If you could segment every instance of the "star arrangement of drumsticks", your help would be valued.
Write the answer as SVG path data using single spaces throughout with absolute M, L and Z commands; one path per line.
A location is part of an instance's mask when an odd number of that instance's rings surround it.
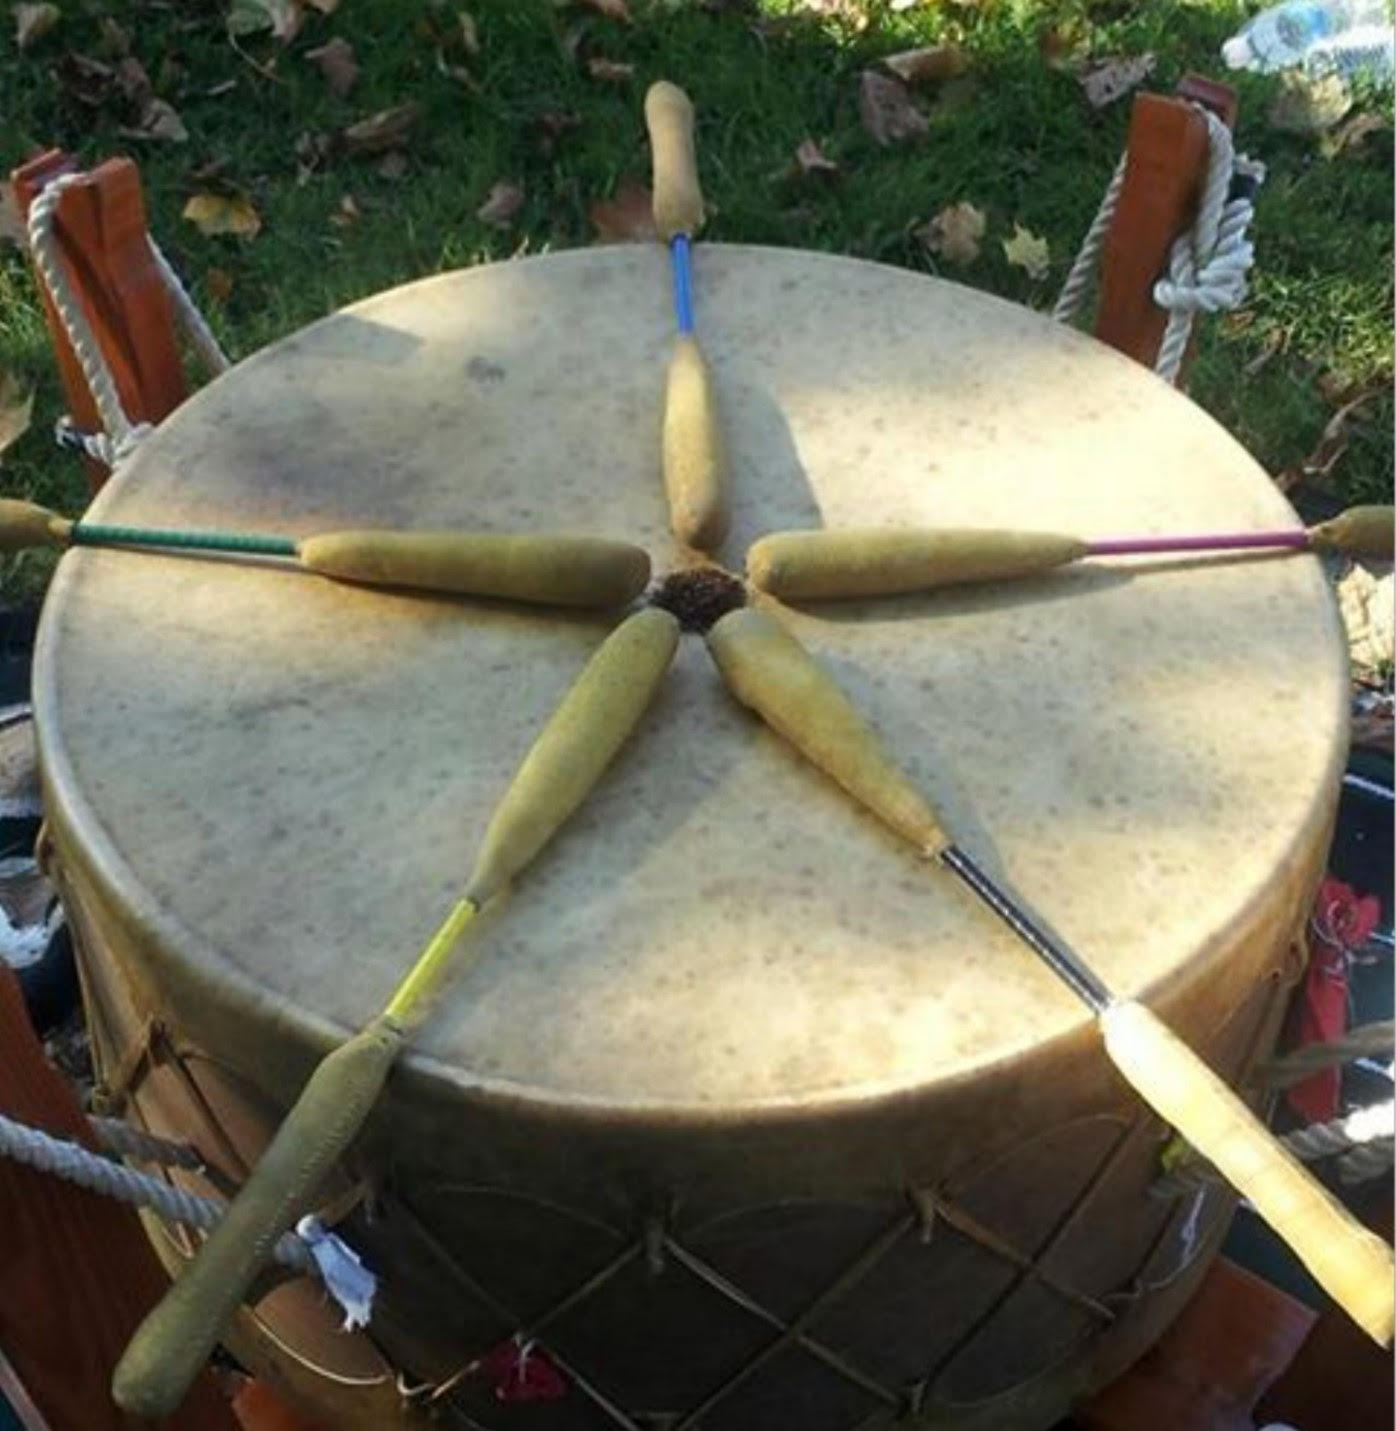
M 1393 1315 L 1393 1255 L 1283 1149 L 1234 1093 L 1141 1003 L 1116 998 L 1089 966 L 955 840 L 858 710 L 780 620 L 781 602 L 877 597 L 961 583 L 1020 578 L 1091 557 L 1141 553 L 1263 550 L 1391 556 L 1392 509 L 1355 508 L 1316 528 L 1092 541 L 1058 533 L 890 529 L 777 533 L 758 540 L 747 553 L 745 584 L 711 560 L 728 527 L 727 470 L 712 380 L 694 331 L 692 247 L 705 219 L 694 150 L 692 106 L 680 88 L 660 81 L 646 95 L 645 110 L 653 152 L 655 226 L 671 251 L 677 333 L 665 384 L 661 461 L 673 532 L 696 559 L 652 588 L 649 556 L 634 545 L 587 536 L 354 531 L 303 538 L 104 526 L 67 520 L 30 504 L 0 501 L 0 551 L 42 544 L 193 550 L 291 560 L 309 572 L 358 583 L 572 607 L 623 608 L 651 595 L 602 642 L 541 731 L 490 818 L 464 891 L 381 1012 L 322 1061 L 220 1223 L 126 1349 L 112 1385 L 117 1403 L 137 1414 L 164 1416 L 177 1405 L 282 1233 L 295 1223 L 366 1120 L 401 1049 L 428 1018 L 443 985 L 472 964 L 474 917 L 533 860 L 594 787 L 651 703 L 686 629 L 701 632 L 720 675 L 736 698 L 928 860 L 953 875 L 1050 967 L 1096 1016 L 1109 1058 L 1144 1100 L 1218 1168 L 1288 1243 L 1328 1292 L 1379 1342 L 1391 1341 Z

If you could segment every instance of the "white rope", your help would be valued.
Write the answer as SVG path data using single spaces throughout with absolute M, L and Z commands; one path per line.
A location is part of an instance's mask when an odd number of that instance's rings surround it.
M 1246 236 L 1255 209 L 1248 193 L 1230 197 L 1233 180 L 1238 173 L 1258 185 L 1265 177 L 1264 165 L 1236 153 L 1230 131 L 1216 115 L 1198 105 L 1207 122 L 1209 143 L 1207 178 L 1192 230 L 1176 239 L 1170 252 L 1168 273 L 1154 285 L 1153 300 L 1170 314 L 1155 362 L 1155 370 L 1170 383 L 1177 380 L 1187 349 L 1196 312 L 1235 308 L 1244 300 L 1254 251 Z M 1121 157 L 1052 313 L 1057 321 L 1070 322 L 1079 311 L 1099 269 L 1099 259 L 1116 210 L 1127 167 L 1127 155 Z
M 38 193 L 29 210 L 28 235 L 35 266 L 48 292 L 92 396 L 104 430 L 98 433 L 80 433 L 63 419 L 56 434 L 62 444 L 75 446 L 112 469 L 127 457 L 152 429 L 148 423 L 133 423 L 125 411 L 106 358 L 69 281 L 54 230 L 55 215 L 63 193 L 85 181 L 83 174 L 57 176 Z M 151 256 L 169 294 L 178 320 L 206 368 L 215 375 L 232 366 L 206 321 L 153 238 L 148 238 Z
M 1341 1179 L 1348 1184 L 1386 1173 L 1396 1160 L 1396 1101 L 1356 1109 L 1347 1115 L 1292 1131 L 1279 1139 L 1280 1144 L 1303 1163 L 1338 1156 L 1336 1167 Z M 1171 1197 L 1204 1183 L 1223 1181 L 1220 1173 L 1200 1156 L 1156 1180 L 1149 1190 L 1159 1197 Z
M 150 237 L 149 242 L 152 256 L 169 292 L 177 316 L 191 344 L 210 373 L 216 375 L 226 371 L 231 367 L 231 363 L 221 347 L 203 315 L 186 290 L 174 269 L 154 240 Z
M 118 1118 L 89 1116 L 88 1123 L 104 1151 L 115 1156 L 127 1156 L 168 1166 L 176 1166 L 192 1170 L 201 1170 L 205 1165 L 197 1150 L 187 1144 L 173 1142 L 144 1131 Z
M 1052 313 L 1053 320 L 1067 324 L 1075 318 L 1094 283 L 1104 242 L 1116 209 L 1127 166 L 1127 155 L 1121 155 L 1095 216 L 1087 232 Z

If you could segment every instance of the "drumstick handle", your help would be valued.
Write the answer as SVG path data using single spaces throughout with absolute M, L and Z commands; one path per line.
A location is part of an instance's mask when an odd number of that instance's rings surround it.
M 667 243 L 679 235 L 695 236 L 703 226 L 705 215 L 702 195 L 698 180 L 693 131 L 694 117 L 692 104 L 683 90 L 669 81 L 657 81 L 647 92 L 644 107 L 652 151 L 653 183 L 653 215 L 658 232 Z
M 402 1030 L 381 1017 L 334 1050 L 319 1064 L 265 1152 L 222 1218 L 183 1273 L 139 1327 L 115 1371 L 112 1389 L 115 1402 L 132 1415 L 166 1417 L 177 1407 L 281 1235 L 305 1212 L 321 1183 L 359 1131 L 375 1103 L 404 1038 Z
M 1386 1347 L 1392 1341 L 1396 1275 L 1391 1248 L 1363 1226 L 1270 1134 L 1238 1097 L 1203 1061 L 1144 1006 L 1131 1000 L 1113 1003 L 1099 1016 L 1106 1049 L 1117 1068 L 1145 1101 L 1211 1162 L 1277 1232 L 1334 1300 L 1378 1343 Z

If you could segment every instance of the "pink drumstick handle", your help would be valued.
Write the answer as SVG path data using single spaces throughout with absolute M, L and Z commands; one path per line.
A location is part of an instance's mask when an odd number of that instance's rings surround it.
M 1260 549 L 1305 549 L 1310 543 L 1309 533 L 1302 528 L 1279 531 L 1220 533 L 1150 537 L 1128 537 L 1090 540 L 1086 544 L 1086 556 L 1101 556 Z

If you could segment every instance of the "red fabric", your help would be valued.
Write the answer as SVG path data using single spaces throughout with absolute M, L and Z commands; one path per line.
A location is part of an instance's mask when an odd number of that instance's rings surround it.
M 1349 885 L 1329 876 L 1321 885 L 1311 917 L 1311 960 L 1301 995 L 1292 1048 L 1297 1048 L 1341 1038 L 1347 1029 L 1348 1009 L 1347 961 L 1349 952 L 1365 944 L 1380 920 L 1380 901 L 1374 896 L 1359 897 Z M 1323 1122 L 1338 1116 L 1341 1069 L 1336 1067 L 1314 1074 L 1285 1093 L 1290 1107 L 1307 1122 Z
M 496 1399 L 505 1403 L 550 1402 L 559 1400 L 566 1394 L 567 1384 L 561 1372 L 535 1343 L 510 1339 L 498 1345 L 482 1357 L 478 1365 L 478 1373 L 492 1385 Z

